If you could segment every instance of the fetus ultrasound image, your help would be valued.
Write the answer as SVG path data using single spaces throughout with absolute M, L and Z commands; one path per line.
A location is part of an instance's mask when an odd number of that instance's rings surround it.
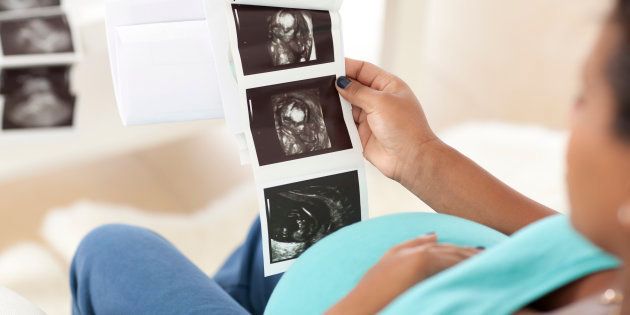
M 60 6 L 60 0 L 0 0 L 0 11 L 19 10 L 37 8 L 43 7 Z
M 239 49 L 245 75 L 268 72 L 330 62 L 334 62 L 334 49 L 332 37 L 330 14 L 326 11 L 289 9 L 242 5 L 232 5 L 237 32 Z
M 62 127 L 72 126 L 74 113 L 75 98 L 69 91 L 69 66 L 56 66 L 54 67 L 47 67 L 16 69 L 7 69 L 3 71 L 1 92 L 5 98 L 2 123 L 2 130 Z
M 323 150 L 332 147 L 326 127 L 319 99 L 319 91 L 316 89 L 311 89 L 289 93 L 285 93 L 273 96 L 271 100 L 273 107 L 275 122 L 275 126 L 281 146 L 286 155 L 292 155 Z
M 344 119 L 339 96 L 335 87 L 335 76 L 319 78 L 263 87 L 247 90 L 247 97 L 249 105 L 250 125 L 259 163 L 261 166 L 350 149 L 352 145 L 346 124 Z
M 349 172 L 281 186 L 267 189 L 264 192 L 267 205 L 266 213 L 269 239 L 270 259 L 272 263 L 295 259 L 316 242 L 342 228 L 361 221 L 360 189 L 357 171 Z
M 4 21 L 0 23 L 0 37 L 2 45 L 3 54 L 6 56 L 63 53 L 69 53 L 74 51 L 72 39 L 71 30 L 65 15 L 54 15 L 56 16 L 34 17 Z

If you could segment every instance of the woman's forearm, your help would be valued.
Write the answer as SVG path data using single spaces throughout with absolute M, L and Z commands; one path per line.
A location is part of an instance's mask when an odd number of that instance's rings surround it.
M 399 171 L 398 180 L 403 185 L 439 213 L 449 214 L 475 221 L 507 234 L 511 234 L 533 222 L 555 213 L 554 211 L 528 198 L 512 189 L 490 174 L 471 160 L 442 142 L 436 139 L 413 148 Z

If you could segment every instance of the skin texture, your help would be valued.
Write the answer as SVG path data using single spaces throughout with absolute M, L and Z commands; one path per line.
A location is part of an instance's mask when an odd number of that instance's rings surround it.
M 616 101 L 607 76 L 607 64 L 616 48 L 619 36 L 617 27 L 607 26 L 587 63 L 585 68 L 583 93 L 574 110 L 572 117 L 572 131 L 567 158 L 568 167 L 567 176 L 572 213 L 572 221 L 575 227 L 599 246 L 621 257 L 628 244 L 628 239 L 624 237 L 624 232 L 617 216 L 618 211 L 625 205 L 630 203 L 630 143 L 622 142 L 617 135 L 613 125 L 617 109 Z
M 418 100 L 403 81 L 371 64 L 349 59 L 346 64 L 348 77 L 353 81 L 346 89 L 339 89 L 340 94 L 354 105 L 354 116 L 365 150 L 365 157 L 387 176 L 399 182 L 437 211 L 469 219 L 510 234 L 555 212 L 514 191 L 482 169 L 473 162 L 439 140 L 431 130 Z M 613 25 L 606 26 L 585 67 L 583 92 L 571 116 L 571 138 L 567 155 L 567 179 L 572 210 L 571 220 L 577 229 L 596 244 L 618 256 L 630 260 L 630 194 L 630 143 L 623 141 L 614 130 L 613 125 L 617 104 L 607 76 L 607 66 L 618 41 L 618 33 Z M 415 284 L 466 259 L 467 255 L 459 255 L 459 260 L 451 258 L 453 253 L 464 249 L 446 245 L 450 250 L 427 252 L 426 242 L 404 243 L 405 250 L 393 249 L 367 274 L 353 292 L 331 309 L 329 314 L 371 314 L 383 309 L 397 296 Z M 608 271 L 586 277 L 552 293 L 533 304 L 524 314 L 530 314 L 542 311 L 563 314 L 576 302 L 592 307 L 597 307 L 599 294 L 611 287 L 621 287 L 622 272 Z M 611 311 L 600 306 L 598 310 Z M 380 290 L 367 290 L 376 287 Z M 578 309 L 588 310 L 586 306 Z

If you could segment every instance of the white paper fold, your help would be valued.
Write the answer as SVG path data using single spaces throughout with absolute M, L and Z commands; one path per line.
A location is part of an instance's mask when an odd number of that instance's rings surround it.
M 117 41 L 119 97 L 122 105 L 121 112 L 126 116 L 125 123 L 136 124 L 192 120 L 224 117 L 213 60 L 208 57 L 212 55 L 206 21 L 200 21 L 158 23 L 117 27 Z
M 106 4 L 106 21 L 111 65 L 117 103 L 122 120 L 127 125 L 223 118 L 223 111 L 212 51 L 211 43 L 202 0 L 109 0 Z

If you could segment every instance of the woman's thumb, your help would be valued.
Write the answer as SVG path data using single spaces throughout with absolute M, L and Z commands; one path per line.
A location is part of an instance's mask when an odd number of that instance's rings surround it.
M 362 109 L 368 113 L 372 112 L 377 103 L 377 97 L 378 91 L 366 86 L 357 81 L 348 78 L 344 76 L 340 76 L 336 82 L 337 88 L 341 96 L 351 103 L 353 105 Z

